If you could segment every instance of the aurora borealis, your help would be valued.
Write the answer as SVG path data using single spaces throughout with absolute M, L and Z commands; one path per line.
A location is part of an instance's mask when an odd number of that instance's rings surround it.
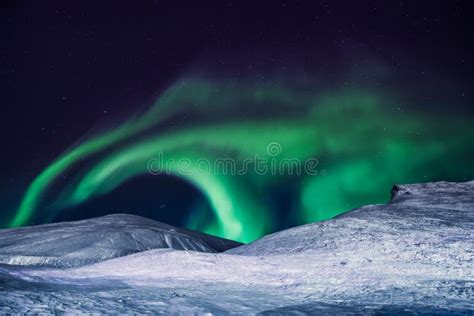
M 98 195 L 107 194 L 132 177 L 148 172 L 148 161 L 162 153 L 168 159 L 178 161 L 185 158 L 190 161 L 190 173 L 183 174 L 174 164 L 171 171 L 174 176 L 181 177 L 202 192 L 211 206 L 214 216 L 205 220 L 205 225 L 189 223 L 191 227 L 213 234 L 246 242 L 251 241 L 273 230 L 275 218 L 273 211 L 262 199 L 263 194 L 275 185 L 296 184 L 293 191 L 286 192 L 294 203 L 299 223 L 304 223 L 326 219 L 363 204 L 386 202 L 388 198 L 385 193 L 392 184 L 432 180 L 440 177 L 457 178 L 466 177 L 470 161 L 465 151 L 474 151 L 472 140 L 474 128 L 470 121 L 454 115 L 432 116 L 412 110 L 401 111 L 394 96 L 387 92 L 354 87 L 341 87 L 336 90 L 315 93 L 310 89 L 293 86 L 277 80 L 257 83 L 245 81 L 207 79 L 195 76 L 181 79 L 162 94 L 148 111 L 129 120 L 119 127 L 84 141 L 50 164 L 33 182 L 26 193 L 11 226 L 26 225 L 43 201 L 46 191 L 62 173 L 73 167 L 78 161 L 87 159 L 87 163 L 76 171 L 74 179 L 50 203 L 49 212 L 60 212 L 62 208 L 80 204 Z M 257 174 L 251 170 L 243 175 L 203 174 L 196 172 L 196 162 L 200 159 L 232 158 L 238 163 L 257 154 L 268 158 L 267 145 L 278 141 L 282 151 L 275 159 L 289 158 L 303 160 L 313 157 L 317 159 L 319 173 L 315 175 Z M 169 118 L 182 116 L 182 124 L 175 126 L 165 124 Z
M 247 243 L 269 233 L 310 222 L 328 219 L 361 205 L 388 202 L 390 188 L 393 184 L 438 181 L 466 181 L 474 179 L 473 156 L 474 48 L 462 30 L 472 29 L 471 11 L 461 3 L 399 2 L 376 3 L 281 1 L 250 3 L 230 1 L 207 4 L 189 2 L 186 6 L 158 1 L 98 3 L 9 3 L 3 15 L 6 50 L 0 64 L 5 78 L 2 105 L 2 143 L 5 147 L 0 166 L 0 200 L 3 206 L 1 228 L 83 219 L 114 213 L 132 213 L 180 227 L 190 228 Z M 246 166 L 246 172 L 201 171 L 204 162 L 213 165 L 218 161 L 239 168 Z M 296 171 L 308 161 L 314 162 L 314 173 Z M 265 160 L 266 171 L 258 171 L 257 160 Z M 272 168 L 285 165 L 284 173 Z

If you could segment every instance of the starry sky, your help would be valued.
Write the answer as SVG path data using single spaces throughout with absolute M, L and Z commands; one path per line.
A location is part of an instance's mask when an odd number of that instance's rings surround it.
M 242 1 L 203 2 L 198 4 L 158 1 L 100 1 L 63 2 L 3 1 L 1 11 L 3 48 L 0 61 L 3 99 L 1 120 L 3 151 L 0 167 L 0 200 L 3 204 L 1 226 L 6 227 L 79 219 L 119 212 L 132 213 L 242 241 L 249 241 L 276 230 L 331 217 L 363 204 L 387 202 L 393 183 L 447 180 L 462 181 L 474 179 L 473 160 L 473 44 L 469 41 L 473 10 L 467 1 L 436 2 L 372 1 L 353 2 L 299 1 L 272 1 L 255 3 Z M 318 176 L 285 176 L 246 174 L 242 176 L 179 174 L 152 176 L 147 172 L 147 161 L 161 152 L 173 158 L 185 158 L 194 163 L 200 158 L 227 157 L 239 162 L 256 154 L 268 155 L 267 146 L 276 141 L 282 149 L 278 158 L 318 159 Z

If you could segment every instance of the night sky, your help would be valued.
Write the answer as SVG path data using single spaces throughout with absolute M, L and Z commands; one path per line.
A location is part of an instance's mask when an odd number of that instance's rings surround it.
M 473 105 L 474 49 L 471 37 L 474 12 L 468 1 L 333 1 L 248 1 L 184 2 L 174 1 L 2 1 L 2 48 L 0 58 L 2 91 L 0 193 L 2 207 L 0 225 L 7 227 L 86 218 L 118 212 L 132 213 L 242 241 L 250 241 L 266 233 L 307 222 L 329 218 L 351 208 L 370 203 L 384 203 L 389 199 L 390 185 L 402 182 L 465 181 L 474 179 Z M 268 143 L 279 143 L 283 157 L 319 160 L 317 177 L 248 174 L 234 177 L 214 176 L 148 175 L 147 161 L 162 151 L 170 157 L 188 159 L 229 157 L 239 161 L 258 153 L 265 155 Z

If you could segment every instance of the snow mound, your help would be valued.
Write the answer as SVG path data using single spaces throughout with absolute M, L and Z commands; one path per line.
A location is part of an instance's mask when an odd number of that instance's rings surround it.
M 0 263 L 14 265 L 66 267 L 80 266 L 151 249 L 168 248 L 179 250 L 190 250 L 202 252 L 220 252 L 240 245 L 240 243 L 193 231 L 178 228 L 138 216 L 125 214 L 115 214 L 102 217 L 72 222 L 65 222 L 34 226 L 0 230 Z
M 443 264 L 449 266 L 464 265 L 474 261 L 474 181 L 463 183 L 438 182 L 425 184 L 397 185 L 393 187 L 391 202 L 385 205 L 373 205 L 361 207 L 329 220 L 296 227 L 268 235 L 252 243 L 226 251 L 231 254 L 258 256 L 295 253 L 312 251 L 322 254 L 352 252 L 354 257 L 365 256 L 367 260 L 399 260 L 405 262 Z

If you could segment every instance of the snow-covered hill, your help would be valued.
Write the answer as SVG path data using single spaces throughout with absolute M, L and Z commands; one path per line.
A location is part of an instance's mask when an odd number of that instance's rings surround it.
M 102 217 L 72 222 L 65 222 L 27 227 L 0 230 L 0 263 L 16 265 L 32 265 L 62 267 L 80 266 L 151 249 L 166 248 L 207 252 L 221 252 L 241 244 L 239 243 L 194 231 L 178 228 L 138 216 L 126 214 L 115 214 Z
M 267 236 L 253 243 L 234 248 L 223 253 L 209 253 L 168 249 L 149 250 L 73 269 L 33 269 L 0 267 L 0 312 L 87 312 L 110 313 L 221 314 L 229 313 L 277 315 L 298 314 L 339 315 L 359 313 L 368 314 L 446 314 L 473 315 L 474 306 L 474 182 L 462 183 L 435 183 L 398 186 L 394 188 L 392 201 L 386 205 L 365 206 L 328 221 L 293 228 Z
M 463 183 L 442 182 L 394 186 L 390 203 L 386 205 L 370 205 L 353 210 L 333 219 L 292 228 L 266 236 L 250 244 L 227 250 L 228 254 L 254 255 L 258 256 L 267 255 L 296 253 L 314 251 L 323 254 L 339 253 L 345 251 L 352 252 L 355 257 L 360 259 L 364 255 L 368 261 L 382 259 L 418 263 L 444 264 L 448 266 L 460 266 L 468 264 L 473 259 L 474 243 L 474 181 Z

